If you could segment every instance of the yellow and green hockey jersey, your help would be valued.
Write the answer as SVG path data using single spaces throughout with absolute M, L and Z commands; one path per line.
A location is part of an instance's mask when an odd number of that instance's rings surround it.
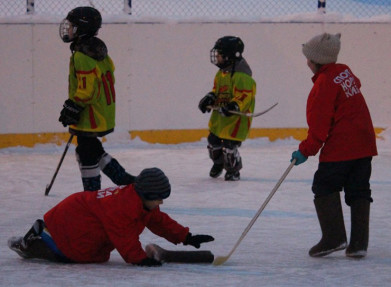
M 246 61 L 243 59 L 237 63 L 233 76 L 230 71 L 220 69 L 216 74 L 214 81 L 214 86 L 212 91 L 216 96 L 215 106 L 223 106 L 232 101 L 237 103 L 241 112 L 251 113 L 254 111 L 256 90 L 256 83 L 251 75 L 251 70 Z M 252 122 L 252 118 L 250 117 L 235 115 L 228 117 L 221 115 L 218 111 L 214 110 L 211 115 L 209 123 L 209 128 L 210 132 L 223 139 L 239 141 L 243 141 L 247 138 Z
M 84 109 L 81 114 L 79 122 L 75 125 L 70 126 L 70 133 L 87 135 L 91 134 L 95 136 L 102 136 L 113 131 L 115 124 L 115 105 L 116 97 L 114 85 L 115 81 L 114 73 L 115 67 L 111 58 L 107 55 L 101 60 L 97 60 L 81 52 L 75 51 L 71 57 L 69 72 L 69 98 Z

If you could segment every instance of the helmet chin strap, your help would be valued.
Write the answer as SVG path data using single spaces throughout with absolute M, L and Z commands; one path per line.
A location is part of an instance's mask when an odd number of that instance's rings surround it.
M 234 60 L 232 65 L 231 76 L 232 78 L 235 72 L 236 60 Z

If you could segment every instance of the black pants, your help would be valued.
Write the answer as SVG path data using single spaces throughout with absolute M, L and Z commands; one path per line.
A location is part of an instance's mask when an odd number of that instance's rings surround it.
M 345 203 L 350 206 L 353 201 L 358 198 L 363 198 L 373 202 L 371 197 L 370 180 L 372 168 L 371 163 L 373 157 L 366 157 L 366 158 L 337 162 L 320 162 L 318 166 L 318 170 L 315 172 L 313 181 L 312 190 L 316 198 L 335 192 L 338 192 L 344 190 L 345 194 Z
M 77 142 L 78 144 L 76 148 L 76 151 L 79 157 L 80 163 L 84 166 L 91 166 L 97 164 L 102 156 L 105 152 L 102 145 L 101 141 L 96 137 L 91 137 L 77 136 Z
M 235 147 L 240 147 L 241 145 L 241 141 L 236 141 L 232 140 L 222 139 L 218 137 L 212 133 L 210 133 L 207 139 L 209 144 L 213 146 L 221 146 L 227 148 L 232 149 Z

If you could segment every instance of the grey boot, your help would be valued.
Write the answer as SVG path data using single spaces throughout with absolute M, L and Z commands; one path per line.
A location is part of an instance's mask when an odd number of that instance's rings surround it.
M 369 234 L 369 222 L 370 206 L 370 202 L 366 199 L 362 199 L 360 198 L 352 202 L 351 207 L 351 233 L 349 246 L 346 250 L 346 256 L 356 258 L 361 258 L 366 256 L 368 244 Z
M 314 202 L 316 210 L 322 233 L 322 237 L 318 244 L 312 247 L 309 251 L 309 255 L 312 257 L 319 257 L 324 256 L 336 251 L 346 249 L 347 241 L 340 196 L 339 192 L 334 192 L 334 193 L 314 199 Z

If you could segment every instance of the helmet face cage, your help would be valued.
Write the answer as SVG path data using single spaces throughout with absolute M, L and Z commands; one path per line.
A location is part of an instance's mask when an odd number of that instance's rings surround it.
M 212 63 L 220 68 L 224 68 L 230 65 L 236 61 L 241 59 L 244 48 L 244 45 L 242 41 L 239 37 L 230 36 L 226 36 L 217 40 L 216 44 L 213 47 L 210 52 L 210 59 Z M 223 61 L 219 63 L 217 57 L 219 55 L 222 57 Z
M 77 35 L 77 27 L 72 25 L 72 24 L 69 20 L 65 19 L 62 19 L 64 20 L 60 23 L 59 32 L 60 38 L 66 43 L 72 42 L 75 38 L 75 35 Z
M 213 48 L 210 51 L 210 60 L 212 64 L 217 65 L 218 65 L 218 62 L 217 57 L 218 53 L 217 49 Z

